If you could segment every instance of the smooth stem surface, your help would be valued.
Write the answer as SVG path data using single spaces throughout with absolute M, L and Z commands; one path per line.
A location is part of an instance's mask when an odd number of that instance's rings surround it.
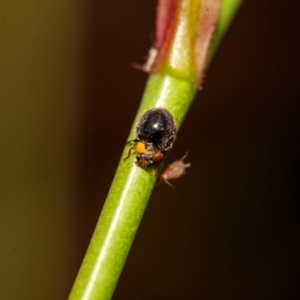
M 221 0 L 222 2 L 218 21 L 216 29 L 214 38 L 213 38 L 208 57 L 208 61 L 209 63 L 212 59 L 221 41 L 225 34 L 241 4 L 242 4 L 243 0 Z
M 128 144 L 125 148 L 109 193 L 93 236 L 81 268 L 76 280 L 69 299 L 109 299 L 111 298 L 127 256 L 157 179 L 154 170 L 150 171 L 141 168 L 135 165 L 135 156 L 133 155 L 127 160 L 123 161 L 122 158 L 126 157 L 130 146 Z M 182 122 L 183 118 L 187 112 L 196 91 L 196 86 L 191 82 L 180 80 L 165 74 L 163 75 L 151 75 L 149 79 L 141 105 L 138 111 L 136 119 L 128 139 L 133 139 L 135 125 L 142 114 L 151 108 L 156 107 L 164 107 L 168 109 L 178 121 L 178 126 Z

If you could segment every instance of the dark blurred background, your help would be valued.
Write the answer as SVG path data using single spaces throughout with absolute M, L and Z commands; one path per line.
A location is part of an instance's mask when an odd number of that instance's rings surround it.
M 299 270 L 300 257 L 299 220 L 299 169 L 300 165 L 299 140 L 299 4 L 295 1 L 258 0 L 245 2 L 232 24 L 207 73 L 203 92 L 199 92 L 190 112 L 179 133 L 176 144 L 169 156 L 169 162 L 179 159 L 188 149 L 192 166 L 185 177 L 173 183 L 180 189 L 180 194 L 165 184 L 156 188 L 143 220 L 114 296 L 115 300 L 134 299 L 300 299 Z M 8 300 L 21 299 L 66 299 L 80 265 L 109 188 L 144 88 L 147 75 L 130 67 L 131 62 L 143 63 L 153 37 L 156 1 L 35 1 L 3 1 L 0 5 L 0 213 L 0 298 Z

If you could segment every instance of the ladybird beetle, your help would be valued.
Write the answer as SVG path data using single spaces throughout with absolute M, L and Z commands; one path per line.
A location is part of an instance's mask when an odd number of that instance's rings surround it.
M 135 142 L 136 144 L 128 150 L 128 155 L 123 159 L 125 160 L 129 158 L 133 149 L 136 153 L 137 157 L 136 164 L 137 164 L 143 167 L 148 167 L 155 163 L 160 163 L 162 160 L 166 152 L 171 149 L 175 141 L 177 131 L 175 121 L 173 117 L 166 109 L 162 108 L 153 108 L 145 113 L 141 118 L 137 124 L 135 132 L 136 139 L 128 142 Z
M 167 184 L 172 187 L 176 189 L 176 187 L 169 182 L 169 180 L 173 180 L 179 178 L 185 174 L 186 173 L 185 169 L 191 166 L 191 163 L 187 163 L 185 164 L 183 160 L 187 157 L 188 153 L 188 151 L 181 159 L 174 162 L 167 167 L 160 176 L 161 176 L 161 178 L 159 184 L 160 184 L 162 180 Z

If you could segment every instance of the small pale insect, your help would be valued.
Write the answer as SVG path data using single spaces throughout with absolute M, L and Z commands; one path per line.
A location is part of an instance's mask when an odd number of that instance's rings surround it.
M 179 178 L 185 174 L 186 173 L 185 169 L 191 166 L 191 163 L 184 163 L 184 159 L 187 157 L 188 153 L 188 152 L 179 160 L 175 161 L 168 166 L 162 173 L 160 176 L 161 178 L 159 184 L 160 184 L 162 180 L 167 184 L 172 187 L 176 189 L 176 187 L 168 181 L 173 180 Z

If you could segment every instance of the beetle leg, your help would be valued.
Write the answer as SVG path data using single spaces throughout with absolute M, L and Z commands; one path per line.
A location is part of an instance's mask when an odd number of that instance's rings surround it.
M 134 146 L 130 148 L 126 157 L 122 159 L 124 160 L 122 161 L 124 161 L 130 157 L 131 153 L 131 151 L 136 147 Z
M 130 140 L 125 143 L 128 144 L 132 142 L 136 142 L 135 143 L 139 141 L 136 139 L 132 139 L 134 140 Z
M 162 161 L 161 161 L 159 162 L 158 162 L 157 166 L 156 166 L 154 174 L 157 175 L 160 173 L 162 165 Z

